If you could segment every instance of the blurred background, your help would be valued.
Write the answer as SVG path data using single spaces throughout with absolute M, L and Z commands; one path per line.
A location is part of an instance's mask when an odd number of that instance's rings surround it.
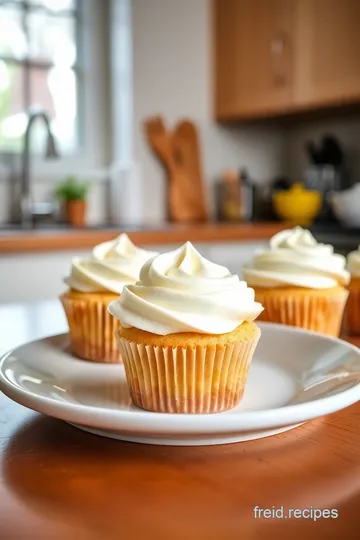
M 40 106 L 49 114 L 61 159 L 55 162 L 34 161 L 33 198 L 40 200 L 50 194 L 51 183 L 70 173 L 86 178 L 92 183 L 88 216 L 89 223 L 101 223 L 108 220 L 104 182 L 111 168 L 141 164 L 140 208 L 133 209 L 147 221 L 160 221 L 166 218 L 163 170 L 149 148 L 141 124 L 148 116 L 161 114 L 170 127 L 181 117 L 191 118 L 199 128 L 205 182 L 211 185 L 227 169 L 245 168 L 255 183 L 269 183 L 277 176 L 288 176 L 291 181 L 305 181 L 313 164 L 306 149 L 309 140 L 319 143 L 328 133 L 337 139 L 345 155 L 349 177 L 343 180 L 354 184 L 359 178 L 360 114 L 348 108 L 360 103 L 360 41 L 358 27 L 360 3 L 348 0 L 1 0 L 0 5 L 0 149 L 2 156 L 0 188 L 0 222 L 10 221 L 9 184 L 5 179 L 18 166 L 15 154 L 21 154 L 27 121 L 27 109 Z M 33 128 L 32 152 L 41 153 L 45 128 L 39 121 Z M 207 185 L 213 205 L 214 191 Z
M 345 253 L 360 244 L 360 32 L 360 2 L 353 0 L 0 0 L 0 235 L 27 229 L 80 227 L 125 230 L 142 229 L 181 224 L 227 222 L 232 224 L 281 222 L 311 227 L 318 239 L 333 242 L 336 249 Z

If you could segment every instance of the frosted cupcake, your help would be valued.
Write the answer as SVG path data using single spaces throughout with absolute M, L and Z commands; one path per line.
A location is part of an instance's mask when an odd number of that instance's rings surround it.
M 115 335 L 116 321 L 109 314 L 107 308 L 109 303 L 120 295 L 125 285 L 129 283 L 134 283 L 138 280 L 141 267 L 150 258 L 157 254 L 137 248 L 129 239 L 126 234 L 122 234 L 113 241 L 102 243 L 94 248 L 89 258 L 73 258 L 71 272 L 65 281 L 69 288 L 60 298 L 68 321 L 71 344 L 73 353 L 83 359 L 107 363 L 120 362 L 120 356 L 116 342 Z
M 261 320 L 270 322 L 286 324 L 320 332 L 338 337 L 348 293 L 345 287 L 349 280 L 349 273 L 345 270 L 346 260 L 342 255 L 335 254 L 332 246 L 318 243 L 309 231 L 297 227 L 290 230 L 284 230 L 273 237 L 270 241 L 269 249 L 256 254 L 252 262 L 244 268 L 244 275 L 249 285 L 255 289 L 255 299 L 263 304 L 264 310 L 261 316 Z
M 360 334 L 360 245 L 357 250 L 352 252 L 348 255 L 348 269 L 351 276 L 349 288 L 349 296 L 346 309 L 346 328 L 349 333 L 357 335 Z
M 122 324 L 116 332 L 132 399 L 137 406 L 147 410 L 174 413 L 212 413 L 229 409 L 237 405 L 243 394 L 251 360 L 261 332 L 254 321 L 262 310 L 262 306 L 254 301 L 254 291 L 224 267 L 205 260 L 189 242 L 179 249 L 158 256 L 145 263 L 141 271 L 139 283 L 125 287 L 120 298 L 110 304 L 109 311 Z

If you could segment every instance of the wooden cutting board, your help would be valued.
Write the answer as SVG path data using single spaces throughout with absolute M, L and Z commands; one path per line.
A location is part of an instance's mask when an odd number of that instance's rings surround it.
M 145 120 L 144 125 L 145 133 L 150 146 L 165 168 L 167 175 L 167 199 L 168 215 L 170 220 L 180 222 L 189 222 L 202 221 L 206 218 L 204 190 L 198 188 L 201 175 L 200 159 L 198 151 L 197 135 L 192 128 L 188 126 L 188 122 L 180 122 L 176 127 L 173 133 L 166 129 L 164 121 L 160 115 Z
M 173 142 L 175 150 L 179 157 L 187 174 L 188 182 L 187 189 L 192 202 L 194 220 L 201 221 L 208 219 L 208 211 L 204 185 L 204 180 L 201 160 L 198 130 L 195 124 L 189 120 L 181 120 L 175 127 L 173 135 Z

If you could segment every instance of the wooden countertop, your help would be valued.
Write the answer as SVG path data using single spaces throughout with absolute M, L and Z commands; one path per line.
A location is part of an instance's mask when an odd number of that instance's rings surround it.
M 167 224 L 157 228 L 145 228 L 141 230 L 114 228 L 74 230 L 69 229 L 49 230 L 41 229 L 29 231 L 0 231 L 0 254 L 10 254 L 32 252 L 88 249 L 99 243 L 110 240 L 122 232 L 126 232 L 134 243 L 144 246 L 154 244 L 180 244 L 189 240 L 193 242 L 205 242 L 250 241 L 266 240 L 278 232 L 284 229 L 285 225 L 281 223 L 263 223 L 231 224 L 210 223 L 206 224 L 178 225 Z
M 339 412 L 307 423 L 293 430 L 271 437 L 248 442 L 210 447 L 164 447 L 127 443 L 98 437 L 81 431 L 63 422 L 32 412 L 0 394 L 0 498 L 1 504 L 0 535 L 2 539 L 56 540 L 139 539 L 156 540 L 193 538 L 210 540 L 313 539 L 358 539 L 360 523 L 360 454 L 360 402 Z M 0 353 L 25 341 L 65 330 L 66 324 L 59 302 L 0 306 Z M 305 509 L 338 510 L 338 519 L 255 519 L 254 506 L 263 508 Z

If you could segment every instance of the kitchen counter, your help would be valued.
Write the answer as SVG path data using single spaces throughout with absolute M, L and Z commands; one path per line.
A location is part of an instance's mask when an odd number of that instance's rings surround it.
M 71 229 L 64 227 L 48 229 L 21 230 L 9 229 L 0 230 L 0 254 L 9 254 L 35 252 L 46 252 L 66 250 L 78 250 L 89 249 L 98 243 L 110 240 L 122 232 L 126 232 L 134 243 L 144 246 L 154 244 L 180 244 L 187 241 L 209 243 L 214 242 L 249 241 L 267 240 L 286 226 L 282 223 L 264 223 L 229 224 L 219 223 L 193 224 L 186 225 L 166 224 L 158 227 L 124 228 L 119 227 L 103 228 Z
M 266 537 L 287 540 L 291 537 L 313 539 L 357 538 L 360 523 L 359 444 L 360 403 L 328 416 L 304 424 L 291 431 L 267 438 L 242 443 L 207 447 L 162 447 L 128 443 L 102 438 L 81 431 L 64 422 L 31 411 L 0 394 L 1 425 L 0 434 L 0 497 L 1 503 L 0 538 L 9 539 L 93 540 L 97 538 L 120 538 L 143 538 L 161 540 L 190 538 L 259 540 Z M 24 342 L 66 330 L 66 322 L 58 301 L 0 306 L 0 354 Z M 256 505 L 265 508 L 325 508 L 338 510 L 338 519 L 256 519 L 253 510 Z

